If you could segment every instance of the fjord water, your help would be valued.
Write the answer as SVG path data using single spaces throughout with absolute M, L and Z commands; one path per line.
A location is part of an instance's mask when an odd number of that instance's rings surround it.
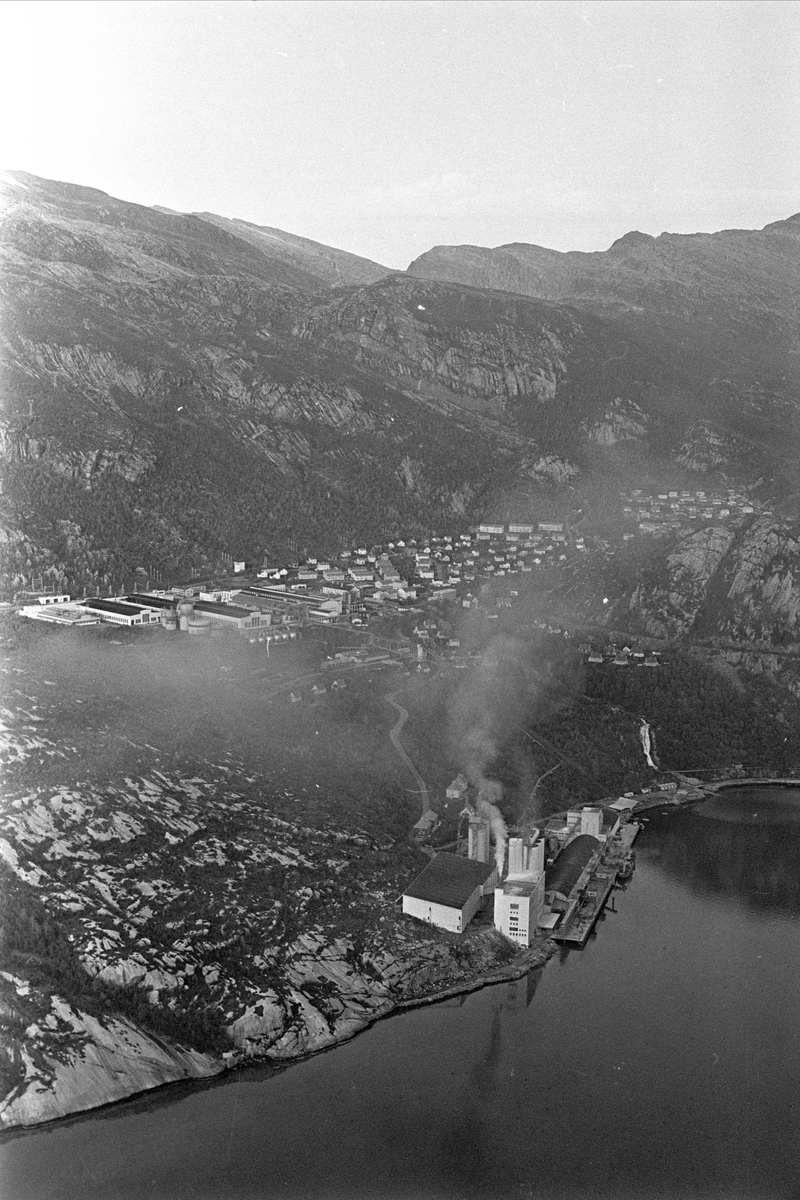
M 265 1197 L 338 1198 L 518 1198 L 797 1197 L 800 1173 L 800 789 L 741 788 L 689 809 L 655 812 L 637 842 L 637 868 L 631 885 L 620 893 L 585 950 L 565 952 L 527 980 L 484 989 L 463 999 L 409 1011 L 379 1023 L 347 1045 L 280 1071 L 252 1069 L 202 1087 L 173 1088 L 53 1126 L 9 1137 L 2 1149 L 0 1192 L 17 1200 Z

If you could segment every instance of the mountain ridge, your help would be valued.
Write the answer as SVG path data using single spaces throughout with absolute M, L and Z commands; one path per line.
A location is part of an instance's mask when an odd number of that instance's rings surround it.
M 222 553 L 259 560 L 291 539 L 325 550 L 347 540 L 379 540 L 440 527 L 455 530 L 506 507 L 518 520 L 545 504 L 581 505 L 594 486 L 636 486 L 636 480 L 725 479 L 791 505 L 796 503 L 800 429 L 797 307 L 800 303 L 798 215 L 760 230 L 653 237 L 632 231 L 603 253 L 559 252 L 513 243 L 496 250 L 474 248 L 477 263 L 509 286 L 493 289 L 459 248 L 449 248 L 462 281 L 434 277 L 434 249 L 403 274 L 290 233 L 210 214 L 181 214 L 121 201 L 99 191 L 16 172 L 6 184 L 2 251 L 4 396 L 1 444 L 7 483 L 1 502 L 6 541 L 5 588 L 12 591 L 26 575 L 48 571 L 69 589 L 108 588 L 144 561 L 175 570 L 211 569 Z

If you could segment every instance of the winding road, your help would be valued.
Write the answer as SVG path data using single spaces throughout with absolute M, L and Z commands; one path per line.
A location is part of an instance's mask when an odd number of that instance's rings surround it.
M 397 702 L 392 694 L 384 697 L 387 703 L 397 710 L 399 714 L 398 720 L 388 733 L 395 749 L 416 781 L 422 800 L 421 816 L 425 815 L 431 807 L 428 789 L 424 781 L 404 749 L 400 742 L 400 734 L 408 719 L 408 711 Z

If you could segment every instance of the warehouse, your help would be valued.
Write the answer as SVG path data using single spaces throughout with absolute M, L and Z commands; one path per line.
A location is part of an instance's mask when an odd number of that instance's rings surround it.
M 270 625 L 270 614 L 253 611 L 243 607 L 209 601 L 196 601 L 193 606 L 196 614 L 205 616 L 213 624 L 217 624 L 238 630 L 257 628 L 262 625 Z
M 171 595 L 162 595 L 147 593 L 133 593 L 122 598 L 124 602 L 132 604 L 160 610 L 174 610 L 178 602 L 177 598 Z
M 493 892 L 498 882 L 497 866 L 494 862 L 486 863 L 447 853 L 439 853 L 402 893 L 403 913 L 452 932 L 462 933 L 481 906 L 485 896 Z
M 80 606 L 88 611 L 99 615 L 101 621 L 130 627 L 145 626 L 160 622 L 160 615 L 155 609 L 137 604 L 132 604 L 119 600 L 94 598 L 82 601 Z
M 67 603 L 23 605 L 19 610 L 20 615 L 36 620 L 44 621 L 50 623 L 74 626 L 96 625 L 100 623 L 100 615 L 89 613 L 76 602 L 65 602 Z
M 552 907 L 560 909 L 569 904 L 580 890 L 602 846 L 601 842 L 594 836 L 587 834 L 579 834 L 561 851 L 547 869 L 545 879 L 545 895 Z

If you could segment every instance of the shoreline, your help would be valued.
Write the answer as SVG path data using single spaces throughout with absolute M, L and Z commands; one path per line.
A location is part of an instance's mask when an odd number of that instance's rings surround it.
M 267 1066 L 277 1067 L 309 1060 L 327 1051 L 331 1051 L 348 1042 L 380 1021 L 402 1012 L 438 1003 L 447 999 L 520 978 L 545 965 L 560 948 L 549 938 L 518 952 L 518 957 L 505 965 L 484 975 L 457 983 L 428 994 L 391 1002 L 375 1012 L 358 1027 L 345 1030 L 327 1045 L 288 1056 L 274 1057 L 267 1051 L 264 1055 L 250 1056 L 227 1062 L 221 1056 L 212 1059 L 216 1069 L 196 1076 L 189 1075 L 161 1082 L 151 1087 L 135 1087 L 125 1094 L 66 1111 L 48 1119 L 28 1122 L 21 1121 L 0 1126 L 0 1144 L 13 1137 L 55 1126 L 62 1122 L 86 1116 L 116 1107 L 130 1100 L 166 1091 L 178 1084 L 190 1085 L 207 1083 L 238 1071 Z M 157 1037 L 164 1047 L 173 1047 L 169 1039 Z M 153 1037 L 144 1027 L 137 1027 L 146 1039 Z M 178 1052 L 188 1052 L 176 1042 L 174 1048 Z
M 98 1112 L 132 1099 L 165 1090 L 177 1083 L 192 1084 L 220 1078 L 233 1072 L 254 1067 L 286 1065 L 307 1060 L 346 1043 L 384 1018 L 524 977 L 531 971 L 542 967 L 559 951 L 559 946 L 549 937 L 524 950 L 519 950 L 511 961 L 476 977 L 464 979 L 426 994 L 391 1001 L 379 1006 L 356 1027 L 345 1028 L 324 1045 L 285 1055 L 270 1055 L 268 1047 L 263 1054 L 226 1060 L 222 1055 L 208 1060 L 215 1065 L 213 1069 L 196 1076 L 189 1075 L 166 1080 L 151 1087 L 132 1087 L 128 1093 L 75 1108 L 48 1119 L 28 1122 L 20 1121 L 0 1127 L 0 1139 L 41 1129 L 62 1121 Z M 767 786 L 800 788 L 800 780 L 772 777 L 755 779 L 731 779 L 691 785 L 691 794 L 669 799 L 662 794 L 644 797 L 631 816 L 659 807 L 682 807 L 701 802 L 729 788 Z M 174 1051 L 178 1054 L 186 1054 L 188 1049 L 175 1042 Z M 139 1031 L 147 1040 L 152 1036 L 142 1027 Z M 163 1045 L 169 1039 L 158 1038 Z

